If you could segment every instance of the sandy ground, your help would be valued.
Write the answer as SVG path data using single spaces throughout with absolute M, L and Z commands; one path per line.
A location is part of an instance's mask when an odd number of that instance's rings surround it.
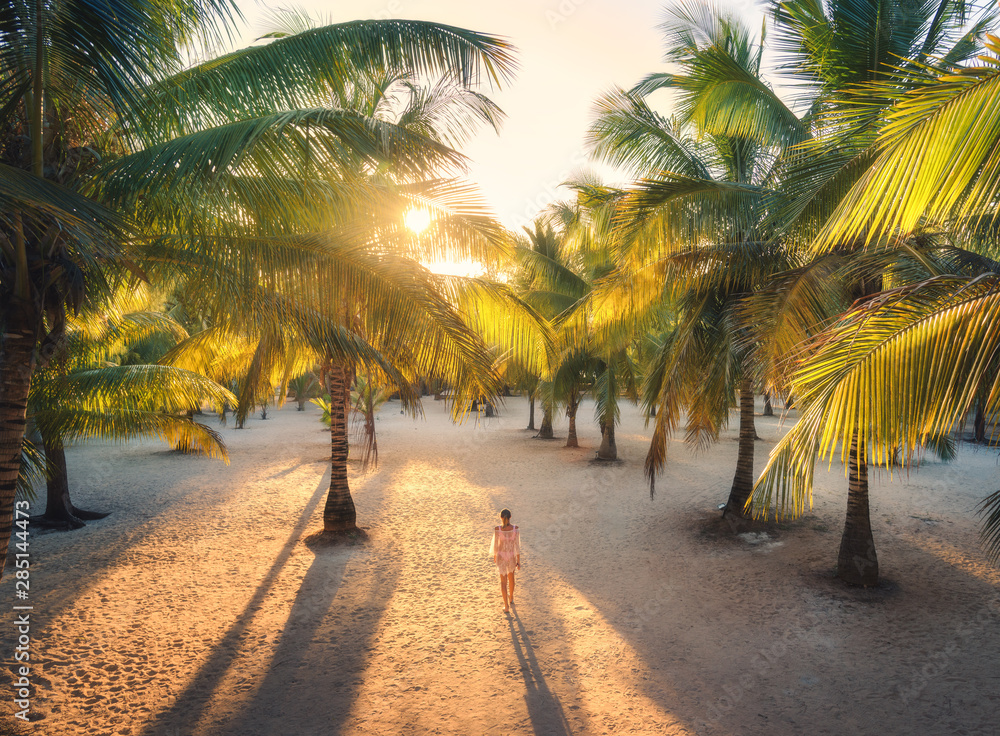
M 432 734 L 826 734 L 1000 734 L 1000 571 L 987 564 L 978 544 L 975 505 L 996 486 L 997 454 L 963 448 L 956 464 L 929 463 L 903 481 L 872 478 L 873 522 L 884 584 L 873 591 L 844 590 L 832 577 L 847 494 L 841 467 L 819 473 L 815 511 L 799 521 L 738 538 L 717 518 L 736 464 L 735 427 L 712 449 L 698 455 L 675 442 L 669 470 L 652 501 L 640 471 L 648 434 L 636 409 L 625 407 L 618 443 L 623 462 L 603 466 L 592 462 L 599 438 L 589 402 L 581 410 L 581 449 L 531 438 L 525 400 L 514 398 L 496 419 L 455 427 L 441 402 L 426 401 L 426 419 L 414 421 L 389 404 L 378 419 L 382 465 L 370 476 L 351 469 L 360 522 L 372 535 L 365 545 L 327 548 L 308 540 L 321 526 L 328 439 L 314 412 L 287 407 L 240 430 L 224 429 L 233 463 L 178 456 L 155 444 L 81 446 L 68 453 L 76 504 L 114 513 L 76 532 L 37 534 L 30 539 L 32 725 L 17 728 L 10 671 L 3 672 L 0 731 L 46 735 L 229 736 Z M 524 553 L 514 614 L 505 616 L 487 547 L 497 510 L 507 505 L 522 530 Z M 10 561 L 1 588 L 0 649 L 6 665 L 13 665 L 15 588 Z M 781 431 L 778 419 L 758 418 L 758 470 Z

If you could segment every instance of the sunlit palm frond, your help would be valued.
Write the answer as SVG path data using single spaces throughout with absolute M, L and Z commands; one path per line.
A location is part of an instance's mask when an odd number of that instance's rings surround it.
M 183 416 L 152 410 L 125 408 L 115 412 L 62 408 L 57 410 L 41 412 L 35 417 L 40 427 L 50 427 L 57 431 L 68 441 L 87 439 L 123 442 L 155 436 L 172 447 L 179 446 L 214 459 L 221 459 L 228 463 L 228 453 L 221 435 L 214 429 Z
M 699 156 L 697 142 L 683 134 L 676 122 L 664 118 L 655 112 L 639 96 L 618 90 L 599 98 L 596 106 L 597 115 L 588 132 L 589 144 L 594 155 L 612 164 L 626 167 L 637 177 L 654 176 L 663 171 L 672 171 L 697 179 L 711 179 L 710 174 Z
M 162 128 L 158 135 L 184 135 L 202 126 L 206 118 L 212 126 L 244 116 L 263 116 L 279 110 L 312 107 L 349 97 L 348 87 L 361 77 L 388 72 L 407 74 L 417 78 L 437 78 L 449 73 L 463 88 L 482 83 L 502 86 L 512 78 L 517 67 L 512 44 L 501 38 L 450 26 L 421 21 L 399 20 L 366 20 L 312 28 L 264 45 L 247 48 L 205 63 L 146 88 L 147 95 L 175 114 L 161 118 L 172 126 Z
M 751 232 L 760 222 L 759 214 L 754 210 L 765 192 L 758 186 L 711 179 L 694 179 L 677 174 L 667 173 L 660 178 L 644 180 L 635 185 L 620 202 L 616 216 L 621 244 L 629 245 L 643 242 L 637 235 L 643 229 L 651 230 L 652 238 L 645 236 L 645 240 L 660 241 L 669 249 L 673 244 L 694 244 L 718 237 L 720 230 Z
M 965 219 L 990 212 L 1000 185 L 1000 156 L 997 152 L 1000 133 L 993 110 L 1000 107 L 1000 64 L 997 60 L 1000 41 L 993 36 L 987 46 L 992 55 L 980 57 L 982 64 L 959 69 L 909 93 L 890 111 L 885 128 L 878 137 L 878 156 L 840 204 L 818 239 L 819 246 L 861 237 L 868 242 L 893 231 L 913 232 L 921 222 L 945 223 L 954 216 Z
M 485 124 L 498 133 L 506 114 L 486 95 L 459 85 L 453 74 L 447 74 L 432 86 L 420 86 L 412 82 L 406 84 L 409 94 L 406 107 L 393 119 L 399 126 L 454 148 L 464 144 L 472 134 Z
M 230 392 L 210 379 L 196 373 L 166 365 L 126 365 L 77 370 L 39 382 L 31 401 L 41 411 L 44 407 L 56 405 L 90 411 L 112 410 L 116 406 L 125 406 L 161 409 L 170 412 L 181 412 L 200 408 L 205 401 L 219 406 L 224 402 L 234 402 L 235 398 Z
M 752 353 L 755 370 L 764 380 L 764 385 L 770 389 L 785 390 L 790 379 L 790 373 L 809 345 L 809 340 L 829 325 L 850 306 L 849 283 L 840 273 L 842 256 L 832 255 L 813 260 L 801 267 L 773 275 L 766 288 L 752 293 L 741 299 L 736 309 L 739 321 L 747 327 L 744 339 L 755 348 Z
M 958 424 L 980 392 L 984 375 L 996 376 L 995 363 L 1000 341 L 1000 279 L 989 273 L 973 279 L 950 276 L 935 277 L 923 283 L 894 290 L 856 307 L 816 339 L 816 349 L 791 382 L 800 412 L 799 421 L 773 451 L 768 466 L 755 488 L 754 505 L 758 514 L 766 514 L 773 503 L 783 515 L 803 513 L 811 495 L 812 471 L 816 456 L 832 458 L 838 446 L 845 461 L 854 434 L 870 445 L 869 455 L 874 463 L 890 468 L 897 448 L 907 458 L 922 445 L 936 444 Z M 995 382 L 986 388 L 985 410 L 991 422 L 1000 410 L 1000 386 Z
M 462 169 L 464 158 L 452 149 L 394 125 L 363 116 L 351 111 L 316 108 L 280 112 L 202 130 L 151 146 L 115 161 L 101 176 L 101 199 L 118 206 L 127 205 L 149 192 L 165 191 L 176 195 L 195 194 L 218 183 L 220 176 L 240 172 L 255 175 L 260 186 L 266 187 L 274 174 L 282 178 L 290 171 L 304 172 L 312 168 L 321 177 L 324 169 L 334 173 L 388 164 L 403 176 L 423 176 L 434 170 Z

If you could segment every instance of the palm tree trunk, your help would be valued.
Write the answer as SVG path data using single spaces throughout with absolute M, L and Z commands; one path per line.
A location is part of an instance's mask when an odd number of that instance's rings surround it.
M 745 505 L 753 490 L 754 476 L 754 441 L 756 437 L 754 418 L 754 393 L 750 380 L 744 380 L 740 387 L 740 424 L 739 445 L 736 469 L 729 497 L 723 512 L 723 516 L 730 512 L 745 518 Z
M 569 422 L 568 434 L 567 438 L 566 447 L 579 447 L 577 435 L 576 418 L 579 403 L 576 389 L 573 389 L 570 394 L 566 412 Z
M 861 586 L 872 586 L 878 583 L 878 564 L 870 522 L 866 451 L 864 445 L 860 446 L 856 434 L 852 439 L 849 460 L 849 487 L 847 513 L 838 558 L 837 577 L 849 584 Z
M 529 421 L 528 425 L 526 429 L 531 430 L 535 430 L 535 395 L 533 391 L 529 397 Z
M 552 422 L 552 408 L 547 402 L 543 401 L 542 403 L 543 415 L 541 426 L 537 436 L 542 439 L 554 439 L 554 434 Z
M 774 415 L 771 397 L 770 393 L 764 393 L 764 399 L 763 416 L 769 417 L 773 417 Z
M 353 378 L 351 366 L 342 362 L 334 361 L 329 364 L 326 376 L 330 398 L 331 468 L 330 485 L 324 509 L 324 533 L 343 533 L 357 531 L 356 520 L 356 509 L 350 491 L 347 472 L 347 464 L 349 451 L 348 438 L 348 413 L 350 409 L 350 388 Z
M 44 440 L 44 448 L 49 474 L 46 484 L 47 488 L 47 500 L 45 513 L 40 521 L 44 523 L 63 526 L 68 529 L 76 529 L 86 525 L 73 514 L 69 493 L 67 468 L 64 447 L 60 437 L 50 440 Z
M 32 523 L 47 527 L 56 527 L 68 530 L 77 529 L 85 526 L 85 520 L 94 520 L 106 517 L 108 513 L 87 511 L 75 507 L 70 498 L 68 476 L 64 445 L 61 437 L 46 438 L 43 442 L 49 473 L 47 481 L 46 508 L 43 515 L 32 518 Z
M 602 441 L 597 454 L 597 459 L 609 461 L 617 460 L 617 448 L 615 438 L 615 423 L 613 419 L 611 421 L 602 423 L 601 432 L 602 430 Z
M 982 404 L 978 404 L 976 410 L 976 414 L 974 420 L 974 439 L 976 443 L 983 444 L 986 442 L 986 424 Z
M 13 516 L 18 474 L 20 470 L 22 446 L 26 427 L 26 410 L 32 374 L 36 363 L 36 345 L 39 318 L 29 304 L 15 302 L 9 307 L 0 355 L 0 558 L 0 580 L 3 574 L 13 523 Z

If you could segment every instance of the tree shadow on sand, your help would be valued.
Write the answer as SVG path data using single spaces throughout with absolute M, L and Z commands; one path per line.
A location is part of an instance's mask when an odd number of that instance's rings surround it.
M 512 609 L 507 621 L 509 627 L 514 652 L 518 660 L 525 689 L 524 697 L 534 734 L 549 736 L 569 736 L 572 732 L 560 702 L 548 686 L 525 628 L 518 615 L 516 609 Z
M 298 672 L 312 646 L 339 590 L 347 563 L 360 548 L 347 545 L 332 547 L 311 544 L 317 555 L 300 586 L 267 673 L 256 696 L 251 696 L 249 709 L 238 710 L 234 723 L 215 723 L 210 731 L 215 734 L 284 733 L 289 714 L 306 710 L 298 699 L 308 699 L 315 705 L 317 695 L 301 685 L 304 673 Z M 165 732 L 190 733 L 207 722 L 221 720 L 211 712 L 217 699 L 231 705 L 235 694 L 220 691 L 220 687 L 245 649 L 245 642 L 256 617 L 266 608 L 268 598 L 326 491 L 329 477 L 327 472 L 323 477 L 283 547 L 251 599 L 172 706 L 146 725 L 141 736 L 161 736 Z M 390 581 L 368 595 L 384 602 L 391 594 L 392 585 Z M 324 733 L 333 733 L 330 712 L 325 712 Z M 329 663 L 339 669 L 345 655 L 339 653 Z M 354 658 L 359 657 L 364 645 L 354 639 Z M 328 691 L 324 696 L 331 704 L 342 699 L 329 697 Z M 348 705 L 354 698 L 349 692 L 343 699 Z M 306 728 L 303 733 L 320 731 Z M 351 672 L 357 663 L 343 671 Z
M 342 543 L 333 545 L 320 541 L 310 544 L 316 555 L 302 582 L 264 677 L 256 691 L 248 694 L 233 716 L 212 724 L 211 731 L 215 736 L 273 736 L 277 734 L 321 734 L 335 736 L 341 732 L 360 691 L 371 640 L 395 591 L 399 570 L 385 569 L 351 579 L 347 586 L 343 587 L 345 568 L 360 547 Z M 350 618 L 350 637 L 344 637 L 341 618 Z

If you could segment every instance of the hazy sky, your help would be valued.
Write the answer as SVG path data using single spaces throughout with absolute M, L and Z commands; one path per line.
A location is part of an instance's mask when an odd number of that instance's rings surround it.
M 453 0 L 358 0 L 338 4 L 313 0 L 285 5 L 304 8 L 313 16 L 338 22 L 368 18 L 402 18 L 434 21 L 506 37 L 517 47 L 520 70 L 512 84 L 490 95 L 508 115 L 499 136 L 486 130 L 462 150 L 472 161 L 469 177 L 479 184 L 501 220 L 511 228 L 527 224 L 545 204 L 564 195 L 557 187 L 571 174 L 587 164 L 583 137 L 591 118 L 593 101 L 614 85 L 629 87 L 647 73 L 663 69 L 661 37 L 656 28 L 662 20 L 663 3 L 649 0 L 510 0 L 504 4 Z M 251 39 L 260 32 L 268 8 L 276 5 L 244 0 L 240 3 L 249 25 L 245 37 Z M 751 0 L 728 6 L 752 12 Z

